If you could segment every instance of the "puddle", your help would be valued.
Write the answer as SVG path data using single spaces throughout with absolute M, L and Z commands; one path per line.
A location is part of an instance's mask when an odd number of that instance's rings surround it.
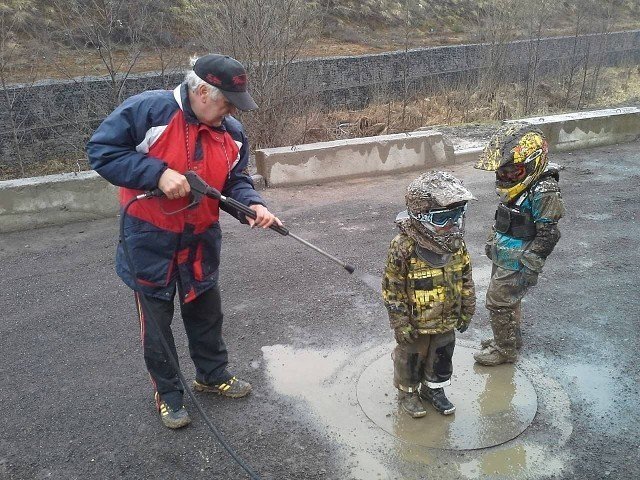
M 391 361 L 389 354 L 395 344 L 378 345 L 362 344 L 342 349 L 297 349 L 284 345 L 262 347 L 265 368 L 275 391 L 296 399 L 301 415 L 305 415 L 326 433 L 328 439 L 339 447 L 340 460 L 349 471 L 349 479 L 453 479 L 501 478 L 516 479 L 539 479 L 567 475 L 571 455 L 565 445 L 572 432 L 568 397 L 555 381 L 543 375 L 535 365 L 519 362 L 518 368 L 492 369 L 488 367 L 473 367 L 470 344 L 460 341 L 454 356 L 455 374 L 446 392 L 458 407 L 453 417 L 443 417 L 431 409 L 426 417 L 415 420 L 397 411 L 395 391 L 391 384 Z M 530 434 L 526 428 L 535 414 L 535 392 L 532 385 L 546 392 L 538 407 L 538 413 L 546 427 Z M 480 448 L 483 444 L 506 442 L 499 446 Z M 439 439 L 448 444 L 431 448 Z M 381 417 L 374 423 L 368 415 Z M 462 452 L 454 448 L 477 448 Z
M 460 465 L 460 470 L 468 479 L 505 478 L 518 478 L 521 473 L 527 471 L 540 471 L 555 472 L 562 471 L 562 461 L 559 457 L 551 458 L 546 454 L 542 448 L 531 446 L 526 447 L 522 445 L 518 445 L 513 447 L 500 448 L 493 452 L 489 452 L 481 458 L 475 459 Z
M 580 218 L 593 221 L 596 222 L 600 222 L 606 220 L 608 220 L 612 218 L 612 214 L 606 213 L 577 213 L 575 218 Z
M 432 448 L 462 450 L 485 448 L 502 444 L 520 435 L 533 421 L 537 408 L 537 397 L 533 386 L 526 376 L 511 363 L 492 368 L 475 365 L 472 356 L 474 350 L 456 345 L 453 362 L 455 367 L 451 385 L 445 389 L 448 397 L 456 407 L 456 412 L 449 416 L 440 415 L 429 406 L 427 416 L 421 419 L 412 419 L 398 407 L 396 390 L 387 379 L 393 378 L 393 364 L 388 352 L 366 368 L 358 381 L 357 395 L 360 406 L 369 419 L 385 431 L 405 442 Z
M 591 422 L 599 423 L 610 432 L 613 425 L 619 429 L 629 426 L 624 415 L 619 415 L 619 406 L 611 399 L 616 397 L 616 392 L 622 385 L 614 378 L 615 372 L 603 366 L 588 364 L 572 363 L 562 369 L 563 375 L 570 379 L 570 387 L 576 390 L 577 394 L 585 400 L 582 404 L 591 411 Z

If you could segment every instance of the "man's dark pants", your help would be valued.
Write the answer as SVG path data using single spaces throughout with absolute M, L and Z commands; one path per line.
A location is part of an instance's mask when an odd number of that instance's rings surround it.
M 190 354 L 196 368 L 196 380 L 203 383 L 217 384 L 228 380 L 232 376 L 225 370 L 228 363 L 227 349 L 222 337 L 222 328 L 223 318 L 219 288 L 216 286 L 201 294 L 189 303 L 180 303 L 182 317 L 188 339 Z M 173 408 L 181 407 L 184 389 L 175 370 L 167 356 L 160 340 L 158 329 L 159 328 L 170 347 L 172 354 L 177 361 L 177 354 L 171 327 L 174 311 L 174 302 L 163 300 L 136 292 L 135 296 L 140 322 L 145 362 L 155 388 L 156 393 Z M 157 395 L 155 400 L 159 403 Z

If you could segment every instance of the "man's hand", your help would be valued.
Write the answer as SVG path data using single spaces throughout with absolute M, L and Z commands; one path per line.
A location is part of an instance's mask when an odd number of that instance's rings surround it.
M 528 287 L 536 285 L 538 277 L 538 273 L 532 270 L 525 266 L 524 265 L 520 273 L 519 284 L 524 287 Z
M 170 199 L 177 199 L 182 198 L 188 195 L 190 191 L 190 186 L 185 176 L 172 169 L 167 168 L 161 176 L 158 182 L 158 188 Z
M 282 226 L 282 222 L 265 207 L 259 204 L 255 204 L 248 207 L 256 212 L 256 218 L 254 219 L 247 217 L 246 218 L 249 224 L 252 228 L 257 227 L 268 228 L 274 223 L 279 226 Z
M 410 344 L 414 342 L 414 340 L 417 336 L 417 334 L 411 325 L 407 325 L 403 326 L 395 327 L 394 332 L 395 338 L 398 344 Z

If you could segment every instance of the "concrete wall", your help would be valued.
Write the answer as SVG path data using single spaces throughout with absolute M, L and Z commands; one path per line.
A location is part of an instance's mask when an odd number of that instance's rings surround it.
M 525 70 L 534 46 L 531 42 L 520 41 L 496 47 L 484 44 L 448 46 L 369 55 L 300 60 L 290 65 L 288 73 L 291 83 L 299 92 L 316 98 L 321 105 L 337 108 L 357 108 L 377 98 L 392 98 L 404 92 L 403 81 L 406 66 L 409 93 L 426 88 L 440 89 L 474 82 L 480 72 L 491 64 L 490 57 L 504 54 L 504 78 L 514 78 Z M 113 97 L 110 79 L 105 77 L 87 77 L 66 81 L 45 81 L 32 84 L 9 86 L 5 91 L 14 104 L 14 112 L 8 113 L 6 102 L 0 102 L 0 163 L 15 164 L 17 157 L 12 125 L 19 125 L 18 140 L 24 162 L 37 162 L 47 158 L 68 154 L 82 157 L 84 143 L 97 124 L 120 102 Z M 606 66 L 624 63 L 640 64 L 640 31 L 628 31 L 601 36 L 563 37 L 544 38 L 540 41 L 538 74 L 550 73 L 561 74 L 571 64 L 581 64 L 587 56 L 591 65 L 600 57 Z M 123 87 L 122 98 L 153 88 L 171 88 L 182 80 L 182 72 L 173 72 L 166 75 L 155 74 L 135 75 L 128 78 Z
M 68 223 L 73 221 L 93 219 L 114 216 L 118 210 L 117 188 L 105 181 L 95 171 L 72 173 L 14 180 L 0 182 L 0 232 L 5 232 L 58 224 Z
M 444 165 L 452 161 L 453 146 L 445 142 L 441 133 L 433 131 L 400 134 L 315 143 L 290 147 L 256 150 L 256 164 L 258 173 L 264 177 L 268 186 L 301 184 L 371 175 L 422 169 Z
M 634 141 L 640 138 L 640 109 L 636 107 L 621 108 L 587 112 L 579 112 L 570 114 L 528 118 L 519 120 L 536 125 L 543 131 L 549 142 L 551 151 L 566 151 Z
M 256 155 L 256 164 L 267 185 L 272 186 L 322 182 L 362 175 L 381 174 L 391 171 L 424 170 L 444 165 L 478 160 L 482 147 L 454 151 L 452 144 L 438 132 L 427 131 L 408 134 L 383 136 L 342 141 L 327 142 L 291 147 L 257 150 Z M 640 140 L 640 109 L 635 107 L 622 108 L 531 118 L 516 120 L 530 123 L 541 128 L 549 141 L 551 151 L 566 151 Z
M 450 164 L 477 160 L 481 147 L 455 151 L 451 142 L 435 131 L 421 131 L 411 133 L 313 144 L 258 151 L 256 160 L 260 172 L 270 186 L 310 183 L 319 183 L 352 177 L 445 167 Z M 0 182 L 0 233 L 94 218 L 115 216 L 118 211 L 116 189 L 93 172 L 78 173 Z M 637 140 L 640 139 L 640 108 L 628 108 L 524 119 L 541 127 L 549 138 L 551 150 L 564 151 Z M 260 185 L 262 179 L 257 175 L 253 180 Z

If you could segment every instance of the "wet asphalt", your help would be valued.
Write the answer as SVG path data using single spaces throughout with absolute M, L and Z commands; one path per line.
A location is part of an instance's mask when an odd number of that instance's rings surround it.
M 551 159 L 565 166 L 560 179 L 568 214 L 561 222 L 562 237 L 538 282 L 524 302 L 522 368 L 532 379 L 539 402 L 538 414 L 520 437 L 525 452 L 546 452 L 528 458 L 528 468 L 514 468 L 523 460 L 506 456 L 494 470 L 489 460 L 498 450 L 447 453 L 425 448 L 401 455 L 374 423 L 363 416 L 355 396 L 357 378 L 393 340 L 378 292 L 360 278 L 380 277 L 389 241 L 395 234 L 393 219 L 403 207 L 404 188 L 419 172 L 262 191 L 270 206 L 294 233 L 358 268 L 355 276 L 293 240 L 268 231 L 251 230 L 228 217 L 223 218 L 224 240 L 221 279 L 225 325 L 224 332 L 234 373 L 252 382 L 255 391 L 240 401 L 199 394 L 205 409 L 228 441 L 263 479 L 438 478 L 640 478 L 640 409 L 638 401 L 638 307 L 640 143 L 633 143 L 555 155 Z M 247 477 L 213 438 L 187 399 L 194 422 L 178 432 L 163 428 L 154 410 L 151 386 L 143 362 L 132 295 L 114 273 L 113 256 L 117 239 L 117 218 L 0 235 L 0 409 L 0 479 L 239 479 Z M 482 250 L 496 204 L 491 175 L 466 164 L 445 168 L 464 180 L 477 198 L 469 207 L 466 240 L 472 258 L 478 293 L 478 311 L 469 330 L 458 338 L 472 346 L 490 334 L 484 300 L 490 265 Z M 282 352 L 322 352 L 318 359 L 341 358 L 327 374 L 310 364 L 287 377 L 287 369 L 296 366 Z M 189 380 L 194 377 L 182 325 L 177 317 L 174 324 L 182 369 Z M 341 430 L 341 417 L 360 424 L 359 428 Z M 487 459 L 479 470 L 459 466 Z M 392 379 L 380 377 L 379 382 L 386 387 Z

